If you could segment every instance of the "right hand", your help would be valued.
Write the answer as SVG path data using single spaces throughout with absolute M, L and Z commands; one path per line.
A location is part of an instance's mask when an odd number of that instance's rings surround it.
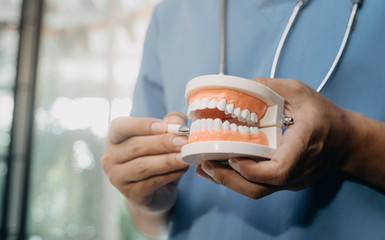
M 129 204 L 133 207 L 152 212 L 166 212 L 170 210 L 175 203 L 177 194 L 176 186 L 180 178 L 188 169 L 188 165 L 180 160 L 180 155 L 181 147 L 187 143 L 187 137 L 167 133 L 167 124 L 185 124 L 186 118 L 183 114 L 176 112 L 172 112 L 166 116 L 163 120 L 150 118 L 144 118 L 124 117 L 113 120 L 111 124 L 109 136 L 107 142 L 107 149 L 102 159 L 102 165 L 109 178 L 110 182 L 127 198 Z

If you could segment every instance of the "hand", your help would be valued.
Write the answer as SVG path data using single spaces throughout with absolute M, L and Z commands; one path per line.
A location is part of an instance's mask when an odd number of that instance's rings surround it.
M 167 123 L 181 124 L 185 124 L 186 120 L 185 115 L 174 112 L 169 114 L 162 120 L 150 118 L 139 118 L 129 117 L 119 118 L 113 121 L 111 125 L 109 137 L 107 143 L 107 149 L 102 159 L 102 165 L 109 178 L 111 183 L 126 197 L 131 207 L 149 212 L 163 213 L 168 211 L 174 204 L 176 200 L 176 189 L 178 181 L 187 170 L 189 166 L 180 160 L 180 151 L 182 146 L 187 143 L 187 136 L 178 136 L 167 133 Z
M 285 99 L 285 116 L 293 117 L 295 122 L 287 128 L 282 138 L 281 143 L 272 157 L 269 161 L 257 161 L 249 159 L 229 159 L 229 167 L 214 161 L 205 161 L 197 170 L 198 174 L 215 182 L 226 186 L 235 191 L 251 198 L 260 198 L 279 190 L 287 189 L 294 190 L 303 189 L 321 177 L 326 172 L 332 169 L 340 169 L 343 163 L 346 148 L 345 144 L 350 137 L 349 123 L 346 110 L 340 108 L 306 85 L 297 80 L 281 79 L 256 78 L 254 80 L 263 84 L 275 91 Z

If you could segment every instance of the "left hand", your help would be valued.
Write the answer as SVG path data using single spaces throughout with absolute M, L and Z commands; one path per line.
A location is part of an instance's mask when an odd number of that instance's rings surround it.
M 288 126 L 276 151 L 269 161 L 258 161 L 242 158 L 228 160 L 229 166 L 212 161 L 204 161 L 197 169 L 197 174 L 253 199 L 258 199 L 279 190 L 300 190 L 310 185 L 328 171 L 333 169 L 337 170 L 341 168 L 347 152 L 346 140 L 351 137 L 347 110 L 339 107 L 300 81 L 288 79 L 255 78 L 254 80 L 265 85 L 275 91 L 285 99 L 285 115 L 294 118 L 294 124 Z

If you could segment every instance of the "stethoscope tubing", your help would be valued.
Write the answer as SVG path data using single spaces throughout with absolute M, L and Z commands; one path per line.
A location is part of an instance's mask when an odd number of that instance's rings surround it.
M 362 0 L 355 0 L 352 4 L 352 8 L 344 36 L 337 53 L 332 64 L 324 78 L 316 90 L 317 92 L 321 92 L 324 87 L 331 77 L 335 71 L 337 67 L 346 48 L 346 45 L 350 37 L 351 32 L 355 24 L 357 12 L 359 7 L 362 3 Z M 276 77 L 276 72 L 282 50 L 284 46 L 288 36 L 300 12 L 305 5 L 308 0 L 298 0 L 296 5 L 281 36 L 279 43 L 276 50 L 271 69 L 270 74 L 270 78 Z M 219 74 L 226 74 L 226 18 L 227 0 L 222 0 L 221 4 L 220 25 L 220 45 L 219 68 Z

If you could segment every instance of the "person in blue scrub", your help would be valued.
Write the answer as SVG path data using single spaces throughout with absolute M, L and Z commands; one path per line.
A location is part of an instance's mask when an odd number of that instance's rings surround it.
M 118 118 L 112 122 L 106 151 L 102 159 L 103 166 L 112 183 L 126 197 L 133 221 L 139 230 L 151 237 L 167 235 L 171 239 L 385 239 L 385 25 L 385 0 L 368 0 L 363 3 L 357 16 L 356 25 L 336 71 L 320 93 L 315 91 L 330 67 L 343 37 L 351 7 L 347 0 L 310 0 L 299 16 L 283 50 L 275 78 L 268 78 L 276 47 L 297 0 L 229 0 L 227 8 L 227 74 L 252 79 L 271 88 L 285 99 L 285 113 L 296 121 L 285 130 L 280 146 L 270 161 L 257 162 L 247 159 L 229 159 L 229 168 L 209 160 L 196 168 L 181 161 L 180 148 L 187 143 L 187 137 L 166 133 L 168 123 L 185 124 L 187 105 L 184 100 L 184 90 L 187 82 L 195 77 L 208 74 L 217 74 L 219 50 L 220 0 L 164 0 L 155 9 L 147 34 L 140 73 L 135 91 L 132 117 Z

